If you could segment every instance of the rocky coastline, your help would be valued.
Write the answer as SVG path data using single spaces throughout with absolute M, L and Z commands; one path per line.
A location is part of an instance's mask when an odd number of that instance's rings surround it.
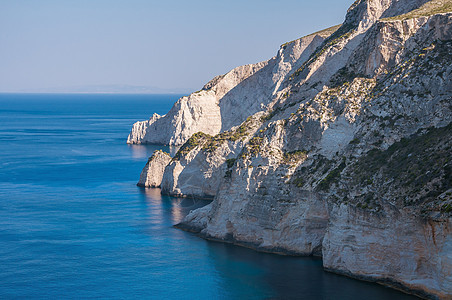
M 207 239 L 231 243 L 261 251 L 289 255 L 321 256 L 325 270 L 363 280 L 376 282 L 428 299 L 452 299 L 452 0 L 357 0 L 348 10 L 344 23 L 281 45 L 277 55 L 265 62 L 239 67 L 210 81 L 201 90 L 179 100 L 166 116 L 154 115 L 150 120 L 134 123 L 127 143 L 152 143 L 181 146 L 173 157 L 158 151 L 149 159 L 140 177 L 139 186 L 160 187 L 165 195 L 213 198 L 207 206 L 192 211 L 177 227 Z

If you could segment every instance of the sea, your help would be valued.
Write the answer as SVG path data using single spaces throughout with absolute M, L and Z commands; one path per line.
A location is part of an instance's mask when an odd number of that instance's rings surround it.
M 218 299 L 413 299 L 417 298 L 377 284 L 360 281 L 326 272 L 322 268 L 322 260 L 315 258 L 282 256 L 264 253 L 228 244 L 208 241 L 173 227 L 190 211 L 207 204 L 205 200 L 162 196 L 159 189 L 144 189 L 136 186 L 140 173 L 148 158 L 156 149 L 175 151 L 161 145 L 126 145 L 126 139 L 133 123 L 138 120 L 146 120 L 154 113 L 165 114 L 181 95 L 51 94 L 0 94 L 0 299 L 7 299 Z

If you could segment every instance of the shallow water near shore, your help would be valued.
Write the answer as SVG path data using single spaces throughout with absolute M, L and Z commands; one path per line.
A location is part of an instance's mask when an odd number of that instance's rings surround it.
M 163 115 L 181 95 L 37 95 L 0 94 L 0 298 L 97 298 L 214 299 L 412 299 L 416 298 L 379 285 L 356 280 L 323 271 L 321 259 L 272 255 L 227 244 L 207 241 L 189 233 L 173 228 L 189 211 L 209 203 L 203 200 L 173 198 L 161 195 L 159 189 L 144 189 L 136 186 L 139 175 L 148 157 L 157 149 L 169 151 L 168 147 L 153 145 L 129 146 L 125 142 L 133 122 L 146 119 L 155 112 Z

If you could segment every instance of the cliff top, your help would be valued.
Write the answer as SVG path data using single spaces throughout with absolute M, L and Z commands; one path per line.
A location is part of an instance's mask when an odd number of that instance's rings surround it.
M 336 25 L 331 27 L 312 33 L 302 37 L 285 43 L 280 46 L 281 47 L 283 47 L 295 42 L 296 41 L 310 36 L 317 35 L 322 36 L 320 37 L 326 38 L 335 32 L 341 25 Z
M 430 16 L 436 14 L 443 13 L 452 12 L 452 0 L 433 0 L 426 3 L 419 8 L 411 11 L 405 14 L 400 15 L 392 17 L 382 19 L 383 21 L 404 20 L 425 16 Z

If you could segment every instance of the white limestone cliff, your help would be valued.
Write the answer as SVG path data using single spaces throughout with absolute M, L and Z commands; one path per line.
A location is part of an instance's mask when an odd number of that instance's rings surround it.
M 141 144 L 145 143 L 154 144 L 181 145 L 186 142 L 191 135 L 199 131 L 212 135 L 229 130 L 234 126 L 238 126 L 250 115 L 267 109 L 269 104 L 281 93 L 282 84 L 292 70 L 300 66 L 309 57 L 331 32 L 327 30 L 294 41 L 282 46 L 277 55 L 268 61 L 238 67 L 223 75 L 216 77 L 208 83 L 199 91 L 178 100 L 165 116 L 154 115 L 150 120 L 138 122 L 134 124 L 127 141 L 130 144 Z
M 449 300 L 452 296 L 452 163 L 449 158 L 452 148 L 452 12 L 437 9 L 429 15 L 430 7 L 447 7 L 452 1 L 362 0 L 355 2 L 347 14 L 346 21 L 337 31 L 312 35 L 282 46 L 277 55 L 255 72 L 226 92 L 217 100 L 222 127 L 215 132 L 198 133 L 183 139 L 180 133 L 169 132 L 168 140 L 187 141 L 162 173 L 162 191 L 174 195 L 214 196 L 212 203 L 190 213 L 178 227 L 195 232 L 206 238 L 229 242 L 270 252 L 321 256 L 326 270 L 392 286 L 428 298 Z M 205 86 L 214 94 L 224 78 L 218 77 Z M 236 108 L 241 98 L 244 105 Z
M 426 297 L 450 298 L 452 289 L 452 227 L 449 220 L 434 220 L 426 221 L 412 216 L 418 213 L 407 208 L 399 211 L 394 209 L 386 216 L 377 215 L 361 209 L 354 209 L 346 205 L 338 205 L 332 209 L 328 228 L 323 241 L 323 264 L 326 269 L 354 277 L 399 287 L 400 283 L 406 288 L 416 291 L 418 295 Z
M 259 128 L 257 120 L 262 117 L 262 113 L 258 113 L 248 119 L 239 127 L 234 127 L 230 130 L 215 137 L 199 133 L 192 136 L 187 143 L 188 144 L 183 146 L 172 160 L 166 167 L 164 171 L 162 183 L 162 192 L 174 196 L 183 196 L 187 195 L 205 198 L 212 198 L 217 194 L 219 186 L 224 178 L 225 174 L 232 166 L 236 157 L 250 137 Z

